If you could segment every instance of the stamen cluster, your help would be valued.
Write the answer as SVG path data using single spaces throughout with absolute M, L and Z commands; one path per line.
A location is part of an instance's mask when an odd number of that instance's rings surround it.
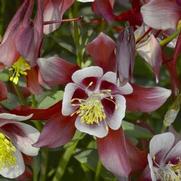
M 16 165 L 16 158 L 14 154 L 15 154 L 16 150 L 16 149 L 9 139 L 2 133 L 0 133 L 0 170 L 4 168 L 9 168 Z
M 16 61 L 18 62 L 15 62 L 9 70 L 11 74 L 10 77 L 10 82 L 11 80 L 14 84 L 18 84 L 19 80 L 21 76 L 26 76 L 27 74 L 27 70 L 30 70 L 31 68 L 29 64 L 21 57 Z

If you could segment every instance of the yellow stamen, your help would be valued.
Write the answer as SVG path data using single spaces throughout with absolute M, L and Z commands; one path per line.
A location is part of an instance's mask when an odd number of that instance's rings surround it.
M 101 101 L 102 99 L 106 99 L 110 101 L 115 104 L 115 109 L 117 109 L 117 104 L 114 102 L 113 97 L 111 94 L 111 90 L 109 89 L 104 89 L 106 90 L 101 90 L 100 93 L 92 93 L 87 99 L 73 98 L 71 101 L 72 106 L 79 106 L 78 110 L 72 113 L 71 116 L 75 115 L 76 114 L 80 116 L 80 119 L 82 123 L 85 123 L 91 125 L 95 123 L 98 124 L 102 121 L 106 119 L 106 115 L 102 104 Z M 73 102 L 76 101 L 76 103 Z
M 81 103 L 78 110 L 77 109 L 76 114 L 78 114 L 81 118 L 81 122 L 88 124 L 92 124 L 96 123 L 97 124 L 104 120 L 105 120 L 106 116 L 101 102 L 99 99 L 95 98 L 90 98 L 86 100 Z
M 176 164 L 168 163 L 165 167 L 161 168 L 161 166 L 158 173 L 157 174 L 159 180 L 160 178 L 160 181 L 180 181 L 181 179 L 181 161 L 180 161 Z
M 27 63 L 23 57 L 20 57 L 12 66 L 9 70 L 10 72 L 10 79 L 8 79 L 14 83 L 14 84 L 18 84 L 20 76 L 23 76 L 21 75 L 26 76 L 27 74 L 27 70 L 30 70 L 31 68 L 29 64 Z
M 7 168 L 11 168 L 9 167 L 15 166 L 17 161 L 15 155 L 14 155 L 16 151 L 16 149 L 7 137 L 2 133 L 0 133 L 0 169 Z

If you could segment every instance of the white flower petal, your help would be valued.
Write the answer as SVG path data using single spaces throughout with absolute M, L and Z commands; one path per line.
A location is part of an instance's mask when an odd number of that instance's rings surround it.
M 122 123 L 122 119 L 125 117 L 126 105 L 126 101 L 124 97 L 120 95 L 116 95 L 115 98 L 116 108 L 112 116 L 106 120 L 107 123 L 111 129 L 115 130 L 119 129 Z
M 153 136 L 153 137 L 150 142 L 150 154 L 152 158 L 157 154 L 159 153 L 160 158 L 157 158 L 162 161 L 163 161 L 163 160 L 165 156 L 172 147 L 174 143 L 175 139 L 174 135 L 172 133 L 168 132 L 166 133 L 164 133 Z
M 22 116 L 14 114 L 6 113 L 0 113 L 0 119 L 7 119 L 20 121 L 24 121 L 29 119 L 34 115 L 32 114 L 31 114 L 27 116 Z
M 106 81 L 112 83 L 116 85 L 117 83 L 117 78 L 116 73 L 110 71 L 108 72 L 107 72 L 102 76 L 101 81 Z
M 103 121 L 102 121 L 98 124 L 90 125 L 83 123 L 80 121 L 80 117 L 78 116 L 75 122 L 75 126 L 79 131 L 90 134 L 91 135 L 95 136 L 99 138 L 101 138 L 105 137 L 108 133 L 108 128 L 105 122 Z
M 152 159 L 150 155 L 151 154 L 148 154 L 147 159 L 148 159 L 148 163 L 150 171 L 150 173 L 152 181 L 157 181 L 154 171 L 154 168 Z
M 181 141 L 178 141 L 180 142 L 176 142 L 178 143 L 172 148 L 168 154 L 165 159 L 165 161 L 168 161 L 174 158 L 180 158 L 181 156 Z
M 77 0 L 77 1 L 85 3 L 88 2 L 94 2 L 94 0 Z
M 23 159 L 22 155 L 18 149 L 17 148 L 15 154 L 16 158 L 16 162 L 17 161 L 15 166 L 9 168 L 5 168 L 1 170 L 0 171 L 0 175 L 4 176 L 3 177 L 9 178 L 13 179 L 11 178 L 15 178 L 21 175 L 22 175 L 25 170 L 24 160 Z
M 40 134 L 38 130 L 31 126 L 27 124 L 23 123 L 19 123 L 18 126 L 21 128 L 25 135 L 21 136 L 20 135 L 16 135 L 15 143 L 17 148 L 22 152 L 27 155 L 32 156 L 36 156 L 38 154 L 39 150 L 40 149 L 32 146 L 32 145 L 37 142 Z
M 131 94 L 133 91 L 133 90 L 132 86 L 128 83 L 126 83 L 126 84 L 122 86 L 118 86 L 117 82 L 117 78 L 116 73 L 110 71 L 108 72 L 107 72 L 102 76 L 101 81 L 106 81 L 111 83 L 119 87 L 117 88 L 120 90 L 120 94 L 127 95 L 127 94 Z
M 65 116 L 67 116 L 73 113 L 76 109 L 76 107 L 73 107 L 71 103 L 72 96 L 73 96 L 75 91 L 78 87 L 76 84 L 72 83 L 68 83 L 65 88 L 63 99 L 62 104 L 62 114 Z
M 132 93 L 133 92 L 133 88 L 132 88 L 131 84 L 127 83 L 125 85 L 121 86 L 119 86 L 119 89 L 122 95 L 127 95 Z
M 82 81 L 83 80 L 88 77 L 101 77 L 103 75 L 103 71 L 101 67 L 95 66 L 91 66 L 89 67 L 88 67 L 78 70 L 77 71 L 73 73 L 72 78 L 72 79 L 75 83 L 80 84 Z

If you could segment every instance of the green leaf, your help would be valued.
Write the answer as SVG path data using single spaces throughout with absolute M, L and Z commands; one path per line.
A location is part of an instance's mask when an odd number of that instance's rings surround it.
M 124 130 L 126 133 L 127 134 L 134 138 L 142 138 L 147 139 L 152 137 L 153 136 L 151 132 L 145 128 L 141 127 L 137 125 L 133 125 L 135 124 L 129 122 L 123 121 L 122 126 Z

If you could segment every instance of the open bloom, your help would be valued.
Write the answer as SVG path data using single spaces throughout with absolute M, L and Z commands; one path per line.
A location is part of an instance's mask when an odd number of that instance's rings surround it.
M 65 91 L 63 99 L 62 108 L 62 114 L 65 116 L 71 116 L 76 114 L 77 116 L 75 123 L 76 128 L 81 131 L 95 136 L 100 138 L 105 137 L 108 133 L 108 127 L 114 130 L 116 130 L 120 128 L 122 120 L 125 116 L 126 104 L 126 99 L 121 95 L 132 93 L 133 90 L 130 84 L 127 83 L 125 86 L 119 87 L 117 86 L 117 82 L 116 73 L 109 71 L 104 74 L 103 69 L 97 66 L 93 66 L 91 67 L 85 68 L 77 71 L 73 73 L 72 77 L 73 83 L 68 83 L 65 88 Z
M 41 67 L 42 70 L 53 69 L 51 72 L 45 71 L 41 74 L 43 79 L 53 83 L 54 81 L 59 80 L 55 83 L 66 83 L 65 91 L 63 99 L 60 103 L 55 105 L 47 110 L 28 109 L 24 107 L 24 112 L 21 108 L 18 113 L 34 113 L 33 118 L 47 120 L 36 146 L 41 147 L 45 146 L 50 147 L 58 147 L 70 141 L 74 135 L 76 128 L 81 131 L 96 136 L 98 150 L 101 160 L 106 168 L 116 175 L 120 177 L 122 176 L 127 177 L 131 171 L 142 169 L 145 165 L 144 159 L 142 153 L 133 145 L 127 143 L 122 128 L 120 131 L 121 124 L 125 114 L 125 110 L 133 111 L 150 112 L 155 110 L 161 106 L 167 99 L 170 95 L 170 90 L 159 87 L 147 88 L 136 85 L 127 83 L 123 85 L 119 85 L 116 77 L 115 68 L 116 64 L 115 43 L 112 39 L 103 33 L 102 33 L 87 45 L 87 50 L 92 59 L 95 66 L 81 69 L 75 69 L 75 65 L 71 64 L 56 57 L 44 58 L 43 61 L 47 61 L 49 63 Z M 57 66 L 53 66 L 53 61 L 56 61 Z M 14 110 L 16 113 L 18 110 Z
M 169 132 L 157 135 L 156 135 L 151 139 L 150 144 L 150 152 L 148 155 L 148 161 L 149 165 L 147 171 L 150 173 L 146 175 L 148 176 L 147 180 L 158 181 L 156 180 L 165 181 L 177 181 L 181 180 L 181 148 L 180 150 L 181 145 L 181 141 L 176 141 L 175 137 L 172 132 Z
M 27 124 L 19 122 L 32 118 L 32 115 L 26 116 L 19 116 L 14 114 L 4 113 L 0 113 L 0 175 L 1 175 L 8 178 L 15 178 L 21 175 L 25 171 L 25 167 L 23 158 L 22 153 L 26 155 L 32 156 L 36 156 L 38 153 L 39 149 L 32 146 L 32 144 L 33 144 L 38 140 L 39 134 L 38 130 Z

